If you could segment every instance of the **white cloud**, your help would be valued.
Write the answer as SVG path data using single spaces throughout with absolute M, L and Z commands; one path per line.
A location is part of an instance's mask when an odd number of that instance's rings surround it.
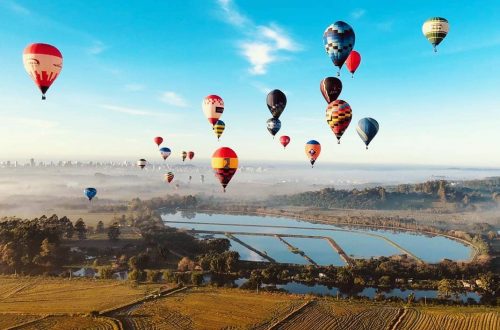
M 160 116 L 163 114 L 153 112 L 146 110 L 134 108 L 104 104 L 100 105 L 99 106 L 99 107 L 107 110 L 138 116 Z
M 36 129 L 45 130 L 52 129 L 58 126 L 59 124 L 58 122 L 50 121 L 42 119 L 38 119 L 23 117 L 12 117 L 10 118 L 4 118 L 4 124 L 9 123 L 14 126 L 21 126 L 25 129 Z
M 273 63 L 284 59 L 286 57 L 280 55 L 284 52 L 295 52 L 301 49 L 300 45 L 288 35 L 286 31 L 277 25 L 272 23 L 267 25 L 257 25 L 244 15 L 239 12 L 232 0 L 218 0 L 218 3 L 224 15 L 223 18 L 226 22 L 238 28 L 242 34 L 248 35 L 246 39 L 238 45 L 243 56 L 251 65 L 249 72 L 254 75 L 262 75 L 267 73 L 268 66 Z
M 101 53 L 108 48 L 99 40 L 93 42 L 92 46 L 90 46 L 87 50 L 88 53 L 92 55 L 97 55 Z
M 6 7 L 12 11 L 18 14 L 23 15 L 30 15 L 31 13 L 31 11 L 30 10 L 14 1 L 10 1 L 6 0 L 8 1 L 0 1 L 0 5 L 2 5 Z
M 133 83 L 129 84 L 127 84 L 124 86 L 125 90 L 132 92 L 134 92 L 143 91 L 145 88 L 145 86 L 141 84 Z
M 186 101 L 183 97 L 172 91 L 166 91 L 161 94 L 160 100 L 165 103 L 173 106 L 180 107 L 187 107 L 188 105 Z
M 365 15 L 366 11 L 366 10 L 358 8 L 351 12 L 351 14 L 350 14 L 353 19 L 359 19 Z

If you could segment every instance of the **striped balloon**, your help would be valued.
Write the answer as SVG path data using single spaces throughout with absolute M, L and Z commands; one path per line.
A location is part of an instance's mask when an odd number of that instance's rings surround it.
M 353 48 L 355 43 L 355 35 L 354 31 L 350 25 L 346 23 L 341 21 L 337 21 L 328 27 L 325 31 L 323 36 L 323 40 L 326 52 L 332 61 L 334 65 L 338 67 L 339 69 L 338 75 L 340 75 L 340 69 L 346 60 Z
M 171 183 L 174 178 L 174 174 L 172 172 L 168 172 L 168 173 L 164 175 L 164 179 L 169 183 Z
M 223 133 L 225 129 L 225 124 L 222 120 L 218 120 L 213 127 L 213 129 L 218 139 L 218 141 L 220 137 Z
M 161 156 L 165 161 L 170 155 L 171 153 L 171 150 L 170 149 L 166 147 L 163 147 L 159 149 Z
M 182 159 L 183 163 L 184 162 L 188 155 L 189 154 L 185 151 L 182 151 L 181 155 Z
M 228 184 L 236 172 L 238 168 L 238 158 L 236 153 L 230 148 L 226 147 L 223 147 L 216 150 L 212 156 L 211 164 L 216 176 L 219 180 L 225 193 Z
M 326 111 L 326 119 L 328 124 L 337 138 L 339 145 L 340 143 L 340 139 L 349 125 L 351 121 L 352 117 L 352 111 L 350 105 L 346 102 L 342 100 L 337 100 L 328 104 Z
M 377 121 L 375 119 L 371 118 L 361 118 L 363 119 L 359 120 L 358 125 L 356 129 L 358 134 L 365 144 L 367 150 L 369 144 L 376 135 L 377 134 L 379 129 L 379 125 Z
M 433 46 L 435 52 L 437 52 L 437 47 L 443 40 L 449 32 L 449 25 L 448 21 L 444 18 L 438 17 L 433 17 L 425 21 L 422 27 L 422 31 L 424 35 L 429 41 Z
M 139 159 L 136 164 L 138 164 L 136 165 L 142 169 L 147 165 L 147 161 L 144 159 Z
M 312 166 L 313 167 L 316 160 L 319 156 L 321 151 L 321 146 L 319 142 L 315 140 L 311 140 L 306 143 L 305 147 L 305 151 L 306 155 L 309 159 Z

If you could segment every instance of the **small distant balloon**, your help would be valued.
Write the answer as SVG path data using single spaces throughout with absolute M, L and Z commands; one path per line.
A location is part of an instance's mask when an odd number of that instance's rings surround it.
M 171 150 L 167 147 L 163 147 L 159 149 L 161 156 L 165 161 L 170 155 L 171 153 Z
M 173 172 L 168 172 L 168 173 L 164 175 L 164 179 L 169 183 L 171 183 L 174 178 L 174 176 Z
M 202 104 L 202 108 L 205 115 L 208 120 L 213 127 L 219 118 L 220 118 L 224 110 L 224 102 L 222 98 L 216 95 L 209 95 L 204 98 Z
M 193 151 L 189 151 L 188 154 L 188 155 L 189 160 L 192 160 L 194 158 L 195 154 Z
M 273 118 L 278 119 L 281 115 L 285 108 L 287 103 L 287 99 L 285 94 L 281 91 L 277 89 L 275 89 L 268 94 L 266 99 L 268 108 L 271 113 L 273 117 Z
M 138 164 L 136 165 L 142 169 L 147 165 L 147 161 L 144 159 L 139 159 L 136 164 Z
M 313 167 L 315 163 L 317 158 L 319 157 L 321 150 L 321 146 L 319 142 L 315 140 L 311 140 L 306 143 L 305 147 L 305 151 L 306 155 L 309 159 L 312 166 Z
M 212 156 L 211 164 L 216 176 L 219 180 L 225 193 L 226 188 L 232 178 L 236 172 L 238 168 L 238 158 L 235 152 L 231 148 L 223 147 L 216 150 Z
M 377 134 L 379 129 L 379 125 L 377 121 L 375 119 L 367 117 L 368 118 L 363 118 L 359 120 L 358 124 L 357 129 L 356 128 L 358 134 L 365 144 L 366 145 L 366 149 L 368 149 L 368 146 L 372 140 L 376 135 Z
M 217 121 L 213 127 L 213 129 L 218 139 L 218 141 L 220 137 L 223 133 L 225 129 L 225 123 L 221 120 L 217 120 Z
M 281 122 L 279 119 L 275 118 L 269 118 L 271 119 L 267 120 L 267 128 L 270 133 L 273 137 L 277 134 L 281 127 Z
M 433 46 L 435 52 L 437 52 L 437 47 L 444 39 L 447 35 L 449 31 L 449 25 L 448 21 L 444 18 L 440 17 L 432 17 L 425 21 L 422 27 L 422 31 L 424 35 Z
M 280 142 L 284 148 L 285 150 L 286 146 L 290 143 L 290 138 L 291 137 L 284 135 L 280 137 Z
M 350 105 L 346 102 L 342 100 L 336 100 L 328 105 L 326 111 L 326 119 L 328 124 L 336 136 L 339 144 L 341 138 L 345 131 L 348 127 L 352 118 L 352 111 Z
M 153 139 L 155 143 L 159 146 L 162 144 L 163 140 L 163 138 L 158 136 L 159 137 L 156 137 Z
M 186 151 L 182 151 L 181 155 L 182 159 L 183 163 L 187 157 L 187 155 L 188 155 Z
M 345 63 L 348 70 L 351 72 L 352 76 L 352 77 L 359 66 L 361 62 L 361 56 L 357 51 L 353 50 L 349 55 Z
M 340 79 L 333 77 L 327 77 L 322 80 L 320 84 L 320 90 L 327 103 L 330 103 L 336 100 L 339 96 L 342 90 L 342 83 Z
M 90 201 L 96 196 L 97 192 L 98 191 L 94 188 L 90 187 L 84 189 L 84 193 L 85 195 L 88 199 Z
M 62 69 L 63 59 L 61 52 L 55 47 L 51 45 L 42 43 L 34 43 L 29 45 L 24 49 L 23 56 L 23 61 L 25 69 L 42 93 L 42 100 L 45 100 L 46 96 L 45 95 L 49 88 L 59 75 Z

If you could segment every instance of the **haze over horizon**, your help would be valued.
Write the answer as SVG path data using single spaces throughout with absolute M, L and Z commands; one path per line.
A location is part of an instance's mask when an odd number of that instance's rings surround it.
M 304 8 L 298 3 L 283 2 L 269 7 L 266 1 L 243 2 L 234 0 L 165 2 L 142 1 L 125 7 L 118 3 L 84 2 L 62 7 L 62 1 L 52 1 L 41 6 L 34 1 L 0 0 L 0 31 L 2 60 L 0 88 L 3 92 L 1 112 L 4 126 L 0 133 L 2 152 L 1 160 L 44 159 L 77 160 L 120 159 L 132 161 L 143 158 L 153 161 L 160 160 L 152 138 L 161 135 L 174 154 L 166 161 L 176 165 L 181 150 L 194 150 L 200 166 L 219 146 L 229 146 L 237 152 L 241 166 L 253 162 L 303 162 L 305 168 L 309 166 L 303 150 L 306 140 L 317 139 L 324 147 L 316 166 L 355 164 L 405 164 L 500 168 L 500 155 L 497 144 L 500 120 L 499 67 L 500 33 L 494 29 L 500 5 L 497 1 L 484 1 L 480 7 L 471 2 L 437 3 L 433 1 L 413 1 L 401 3 L 360 1 L 355 5 L 317 1 Z M 356 32 L 355 49 L 362 54 L 362 62 L 353 80 L 344 67 L 341 77 L 344 87 L 339 98 L 348 102 L 353 110 L 353 119 L 339 146 L 325 120 L 326 103 L 319 92 L 319 81 L 326 76 L 336 76 L 336 69 L 324 51 L 321 37 L 325 28 L 338 19 L 348 22 Z M 64 66 L 61 75 L 48 92 L 46 101 L 42 102 L 38 91 L 24 70 L 21 58 L 24 47 L 31 42 L 44 42 L 56 45 L 63 52 Z M 266 129 L 266 120 L 271 117 L 265 103 L 266 92 L 277 87 L 287 94 L 288 104 L 281 118 L 283 126 L 279 134 L 291 135 L 292 141 L 285 151 Z M 228 125 L 219 143 L 201 111 L 201 101 L 207 94 L 219 94 L 227 105 L 222 118 Z M 421 31 L 422 23 L 430 16 L 444 16 L 450 21 L 450 32 L 435 55 Z M 356 122 L 367 115 L 380 122 L 380 131 L 367 152 L 355 131 Z M 9 33 L 14 25 L 17 33 Z

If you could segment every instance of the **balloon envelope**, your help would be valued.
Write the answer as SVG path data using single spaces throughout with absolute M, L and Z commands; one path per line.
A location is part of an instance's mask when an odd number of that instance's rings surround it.
M 223 133 L 225 129 L 225 123 L 221 120 L 217 120 L 217 121 L 214 126 L 213 129 L 218 139 L 220 138 L 220 137 Z
M 347 68 L 353 75 L 355 71 L 356 71 L 359 66 L 361 61 L 361 57 L 359 53 L 357 51 L 353 50 L 349 55 L 345 63 Z
M 147 161 L 144 159 L 139 159 L 136 164 L 138 164 L 136 165 L 142 169 L 147 165 Z
M 376 135 L 377 134 L 379 129 L 379 125 L 377 121 L 375 119 L 367 117 L 368 118 L 363 118 L 359 120 L 358 124 L 357 129 L 356 128 L 358 134 L 365 144 L 367 149 L 369 144 Z
M 280 142 L 283 146 L 285 149 L 286 147 L 290 142 L 290 137 L 285 135 L 284 135 L 280 137 Z
M 267 128 L 270 133 L 274 136 L 275 136 L 280 129 L 281 127 L 281 122 L 279 119 L 275 118 L 269 118 L 271 119 L 267 120 Z
M 156 137 L 153 139 L 155 143 L 159 146 L 163 141 L 163 138 L 158 136 L 159 137 Z
M 306 143 L 305 148 L 305 152 L 310 161 L 311 165 L 315 165 L 314 164 L 316 160 L 319 156 L 321 151 L 321 146 L 319 142 L 315 140 L 311 140 Z
M 328 124 L 337 138 L 340 144 L 340 139 L 345 131 L 349 125 L 352 118 L 352 111 L 350 105 L 346 102 L 342 100 L 336 100 L 328 105 L 326 111 L 326 119 Z
M 214 95 L 209 95 L 204 98 L 202 104 L 202 108 L 205 115 L 208 120 L 211 124 L 213 126 L 221 116 L 224 110 L 224 103 L 221 97 Z
M 231 148 L 223 147 L 216 150 L 212 156 L 211 164 L 216 176 L 219 180 L 225 192 L 226 187 L 236 172 L 238 167 L 238 158 L 235 152 Z
M 85 196 L 89 199 L 89 201 L 93 199 L 96 195 L 97 194 L 97 190 L 95 188 L 89 187 L 90 188 L 85 188 L 84 191 Z
M 161 155 L 164 160 L 165 160 L 170 156 L 171 152 L 171 150 L 170 149 L 166 147 L 163 147 L 159 149 Z
M 342 83 L 340 79 L 333 77 L 327 77 L 322 80 L 320 84 L 320 90 L 327 103 L 330 103 L 336 100 L 339 96 L 342 90 Z
M 436 52 L 436 46 L 440 44 L 449 32 L 449 25 L 448 21 L 444 18 L 438 17 L 432 17 L 425 21 L 422 27 L 422 31 L 424 35 L 433 46 Z
M 186 151 L 182 151 L 181 155 L 182 159 L 183 163 L 187 157 L 187 155 L 188 155 Z
M 188 155 L 189 160 L 192 160 L 194 158 L 195 154 L 193 151 L 189 151 L 188 154 Z
M 334 65 L 340 69 L 346 60 L 353 48 L 355 43 L 355 35 L 354 31 L 350 25 L 342 21 L 337 21 L 331 25 L 326 29 L 324 33 L 323 38 L 325 49 L 328 55 L 332 61 Z
M 171 183 L 174 178 L 174 174 L 172 172 L 168 172 L 168 173 L 164 175 L 164 179 L 169 183 Z
M 24 50 L 23 55 L 23 61 L 25 69 L 31 77 L 42 93 L 42 99 L 45 99 L 45 94 L 49 88 L 59 75 L 62 68 L 63 60 L 61 52 L 55 47 L 51 45 L 42 43 L 29 44 Z
M 268 94 L 266 99 L 268 108 L 271 113 L 273 117 L 273 118 L 278 119 L 286 107 L 287 101 L 286 95 L 281 91 L 277 89 L 275 89 Z

